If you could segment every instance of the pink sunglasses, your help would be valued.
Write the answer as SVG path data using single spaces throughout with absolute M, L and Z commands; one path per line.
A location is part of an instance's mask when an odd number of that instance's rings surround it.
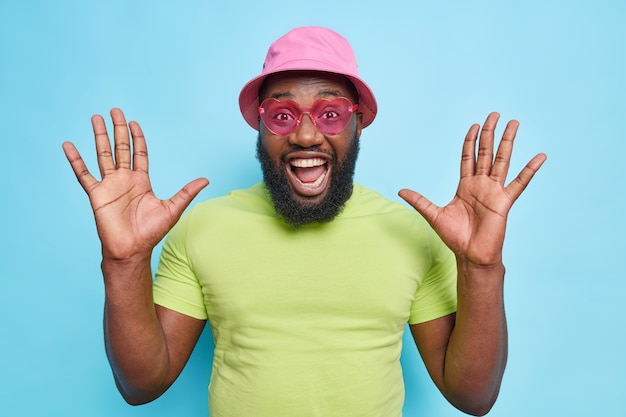
M 301 121 L 304 114 L 308 114 L 315 127 L 321 132 L 326 135 L 332 136 L 341 132 L 348 124 L 354 111 L 358 110 L 358 104 L 352 104 L 346 97 L 339 97 L 332 100 L 322 99 L 316 100 L 310 108 L 301 108 L 298 103 L 292 100 L 279 101 L 273 98 L 269 98 L 263 101 L 259 107 L 259 115 L 265 126 L 275 135 L 284 136 L 288 135 L 296 130 Z

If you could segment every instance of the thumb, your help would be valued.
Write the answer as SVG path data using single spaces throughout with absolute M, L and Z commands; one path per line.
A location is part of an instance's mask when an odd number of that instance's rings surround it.
M 170 201 L 175 208 L 177 216 L 178 218 L 182 213 L 196 196 L 197 196 L 199 192 L 209 184 L 209 181 L 205 178 L 199 178 L 192 181 L 186 185 L 173 196 Z
M 409 189 L 403 189 L 398 192 L 399 196 L 403 199 L 417 211 L 426 219 L 428 223 L 433 224 L 438 214 L 440 208 L 419 193 Z

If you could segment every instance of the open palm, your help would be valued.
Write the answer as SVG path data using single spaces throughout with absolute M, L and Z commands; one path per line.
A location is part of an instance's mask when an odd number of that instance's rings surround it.
M 95 138 L 98 163 L 102 179 L 99 181 L 90 173 L 76 148 L 69 141 L 63 144 L 64 151 L 80 184 L 88 195 L 94 212 L 98 233 L 102 244 L 104 257 L 117 260 L 129 259 L 135 255 L 149 253 L 173 226 L 194 197 L 209 183 L 206 179 L 198 179 L 189 183 L 169 200 L 160 200 L 153 193 L 148 173 L 148 160 L 146 143 L 140 126 L 133 121 L 128 126 L 121 110 L 113 108 L 111 115 L 114 126 L 114 155 L 111 150 L 110 141 L 103 118 L 99 116 L 93 116 L 92 122 Z M 133 152 L 131 158 L 131 146 L 129 134 L 129 127 L 132 137 Z
M 505 187 L 515 136 L 519 125 L 518 121 L 510 121 L 507 125 L 494 160 L 494 133 L 499 115 L 492 112 L 487 118 L 481 131 L 477 157 L 476 146 L 480 126 L 474 125 L 470 128 L 464 142 L 461 163 L 461 177 L 456 194 L 450 203 L 443 207 L 438 207 L 417 192 L 406 189 L 400 190 L 399 195 L 421 213 L 457 257 L 479 266 L 491 266 L 501 261 L 507 216 L 512 205 L 521 194 L 547 157 L 543 154 L 536 155 L 510 184 Z

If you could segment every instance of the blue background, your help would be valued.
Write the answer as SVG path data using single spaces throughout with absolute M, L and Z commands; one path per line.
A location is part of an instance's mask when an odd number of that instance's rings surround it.
M 238 115 L 237 96 L 243 84 L 259 72 L 268 44 L 296 25 L 323 25 L 347 36 L 356 51 L 362 75 L 376 92 L 380 110 L 376 123 L 364 131 L 356 180 L 395 200 L 399 188 L 413 187 L 440 205 L 448 202 L 456 187 L 461 144 L 467 128 L 495 110 L 502 114 L 500 133 L 506 120 L 516 117 L 521 123 L 511 170 L 515 175 L 536 152 L 547 152 L 549 159 L 511 212 L 505 249 L 507 310 L 510 329 L 510 357 L 501 392 L 491 416 L 626 416 L 624 292 L 626 285 L 623 263 L 625 222 L 624 158 L 626 7 L 621 1 L 572 2 L 568 1 L 346 1 L 342 2 L 188 1 L 161 3 L 149 1 L 34 1 L 0 0 L 0 155 L 1 183 L 0 416 L 205 416 L 212 343 L 209 331 L 204 333 L 183 375 L 162 398 L 142 407 L 128 407 L 116 391 L 104 353 L 101 330 L 103 287 L 99 267 L 99 245 L 90 207 L 61 150 L 62 141 L 73 140 L 94 173 L 97 169 L 89 116 L 120 106 L 129 118 L 142 123 L 151 153 L 151 174 L 156 195 L 166 199 L 188 181 L 203 175 L 212 181 L 197 202 L 257 182 L 261 176 L 254 154 L 255 133 Z M 407 388 L 405 416 L 455 416 L 462 415 L 445 402 L 428 378 L 409 337 L 402 352 Z

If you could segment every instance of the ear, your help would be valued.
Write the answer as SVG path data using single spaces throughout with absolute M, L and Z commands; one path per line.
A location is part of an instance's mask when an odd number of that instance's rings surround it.
M 356 123 L 357 123 L 356 128 L 356 134 L 357 138 L 360 138 L 362 130 L 362 125 L 363 113 L 361 112 L 357 112 Z

